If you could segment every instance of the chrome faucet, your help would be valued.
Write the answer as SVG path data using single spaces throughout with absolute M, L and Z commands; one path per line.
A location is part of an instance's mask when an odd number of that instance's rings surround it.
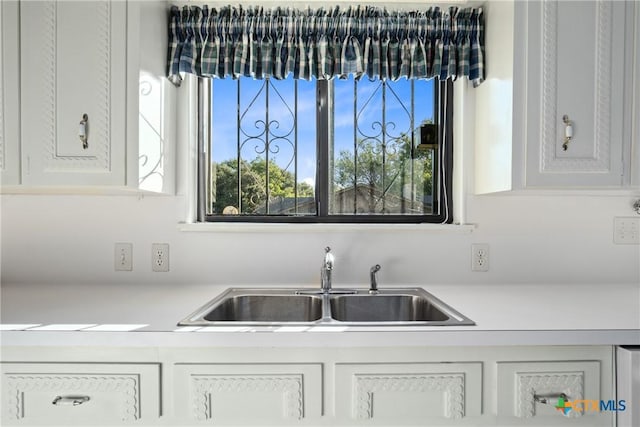
M 331 280 L 331 276 L 334 264 L 334 257 L 331 253 L 331 248 L 326 246 L 325 251 L 324 261 L 321 270 L 321 288 L 323 292 L 330 292 L 332 285 Z

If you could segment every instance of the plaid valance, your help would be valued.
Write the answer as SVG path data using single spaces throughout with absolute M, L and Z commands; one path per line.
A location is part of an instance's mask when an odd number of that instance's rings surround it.
M 466 76 L 476 86 L 484 80 L 484 25 L 482 8 L 451 8 L 445 11 L 435 6 L 424 11 L 393 11 L 367 6 L 340 8 L 298 10 L 290 8 L 237 7 L 227 6 L 219 9 L 184 5 L 182 10 L 173 5 L 170 12 L 169 31 L 168 78 L 175 84 L 181 84 L 181 73 L 218 78 L 248 76 L 258 79 L 267 78 L 285 79 L 291 74 L 297 79 L 328 79 L 352 75 L 394 80 L 404 77 L 410 79 L 455 79 L 459 76 Z

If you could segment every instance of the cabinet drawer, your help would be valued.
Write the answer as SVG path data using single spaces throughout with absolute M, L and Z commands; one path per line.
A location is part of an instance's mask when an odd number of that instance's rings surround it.
M 452 423 L 461 418 L 480 415 L 482 398 L 482 363 L 478 362 L 468 363 L 420 363 L 376 364 L 336 364 L 335 383 L 336 390 L 335 395 L 336 415 L 342 419 L 352 419 L 390 425 L 437 423 L 437 425 Z
M 34 363 L 1 363 L 2 403 L 2 424 L 20 425 L 24 424 L 55 425 L 125 424 L 142 420 L 154 420 L 159 416 L 160 389 L 159 380 L 160 365 L 151 364 Z
M 175 405 L 177 418 L 186 422 L 201 422 L 210 424 L 285 425 L 297 424 L 304 420 L 320 417 L 322 408 L 322 364 L 296 364 L 179 364 L 175 366 Z
M 506 425 L 520 424 L 541 425 L 596 425 L 611 426 L 612 412 L 599 412 L 600 400 L 613 399 L 613 396 L 602 396 L 601 391 L 601 361 L 568 361 L 566 362 L 526 362 L 498 363 L 498 415 Z M 563 393 L 563 402 L 569 402 L 565 410 L 556 409 L 558 398 Z M 547 403 L 540 402 L 541 398 L 547 398 Z

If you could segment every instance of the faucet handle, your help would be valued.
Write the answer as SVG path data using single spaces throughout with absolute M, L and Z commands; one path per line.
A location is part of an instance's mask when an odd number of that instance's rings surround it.
M 377 273 L 381 268 L 382 267 L 378 264 L 377 264 L 370 268 L 370 286 L 369 293 L 373 294 L 378 293 L 377 284 Z

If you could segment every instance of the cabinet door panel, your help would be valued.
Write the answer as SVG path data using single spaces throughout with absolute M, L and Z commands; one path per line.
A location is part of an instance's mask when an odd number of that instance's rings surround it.
M 625 45 L 625 2 L 593 1 L 570 2 L 548 0 L 529 3 L 527 94 L 528 123 L 527 128 L 527 186 L 617 186 L 622 184 L 622 156 L 625 132 L 623 126 L 625 69 L 624 65 Z M 566 125 L 563 119 L 566 114 L 573 127 L 573 137 L 564 151 L 563 145 Z
M 129 423 L 140 420 L 155 420 L 159 415 L 159 365 L 91 364 L 2 363 L 1 367 L 2 401 L 2 424 L 16 425 L 33 424 L 63 425 L 116 424 Z
M 95 166 L 108 169 L 109 157 L 104 148 L 109 146 L 110 116 L 110 70 L 109 66 L 110 36 L 110 6 L 108 2 L 60 2 L 56 7 L 55 39 L 56 43 L 55 85 L 56 89 L 56 156 L 60 158 L 72 157 L 101 160 Z M 89 146 L 85 150 L 78 136 L 78 125 L 85 112 L 89 118 Z M 79 34 L 95 34 L 95 37 L 78 37 Z
M 0 181 L 3 185 L 12 184 L 19 184 L 20 180 L 19 102 L 19 25 L 18 5 L 17 1 L 0 1 L 0 175 Z
M 431 422 L 439 424 L 455 423 L 458 419 L 481 415 L 482 377 L 482 363 L 478 363 L 364 364 L 336 364 L 335 383 L 335 395 L 336 415 L 342 419 L 352 419 L 377 423 L 399 425 Z
M 175 380 L 176 384 L 175 403 L 177 418 L 188 422 L 199 422 L 219 424 L 250 425 L 297 425 L 303 420 L 317 418 L 321 415 L 322 399 L 322 366 L 318 364 L 206 364 L 184 365 L 180 364 L 175 366 Z
M 548 157 L 543 159 L 543 171 L 551 171 L 556 167 L 570 167 L 570 159 L 590 159 L 594 157 L 594 146 L 596 142 L 594 114 L 598 109 L 595 93 L 599 76 L 598 71 L 596 59 L 605 60 L 601 55 L 610 53 L 598 51 L 598 31 L 595 25 L 600 20 L 607 20 L 600 25 L 607 28 L 600 31 L 611 32 L 611 24 L 607 17 L 597 16 L 597 7 L 587 7 L 581 2 L 565 2 L 556 6 L 550 3 L 544 7 L 549 8 L 557 7 L 556 67 L 556 100 L 558 121 L 553 117 L 557 132 L 553 135 L 545 133 L 543 141 L 550 146 L 543 147 Z M 561 142 L 564 135 L 564 124 L 561 118 L 565 113 L 574 124 L 576 140 L 569 143 L 567 150 L 563 149 Z M 581 21 L 594 25 L 581 31 L 575 31 L 574 25 L 568 26 L 569 23 L 575 22 L 577 16 Z M 553 63 L 551 47 L 547 45 L 554 42 L 548 40 L 546 48 L 549 62 Z M 547 94 L 548 102 L 552 102 L 552 94 Z M 545 110 L 548 114 L 553 109 L 545 106 Z M 599 120 L 607 120 L 601 116 Z M 561 162 L 566 164 L 555 164 Z
M 47 185 L 84 184 L 124 184 L 126 39 L 126 3 L 115 1 L 74 2 L 68 1 L 55 1 L 32 2 L 21 3 L 20 19 L 21 23 L 22 129 L 24 171 L 23 178 L 25 184 Z M 79 136 L 79 124 L 85 113 L 88 117 L 88 145 L 85 149 Z
M 602 396 L 600 380 L 601 370 L 600 361 L 570 361 L 568 362 L 514 362 L 498 363 L 498 415 L 503 425 L 518 425 L 522 424 L 539 425 L 589 425 L 610 426 L 612 422 L 612 412 L 599 412 L 599 403 L 601 399 L 608 400 L 611 396 Z M 565 414 L 556 409 L 558 393 L 565 393 L 567 401 L 579 403 L 576 410 L 567 409 Z M 536 401 L 535 395 L 549 398 L 548 404 Z

